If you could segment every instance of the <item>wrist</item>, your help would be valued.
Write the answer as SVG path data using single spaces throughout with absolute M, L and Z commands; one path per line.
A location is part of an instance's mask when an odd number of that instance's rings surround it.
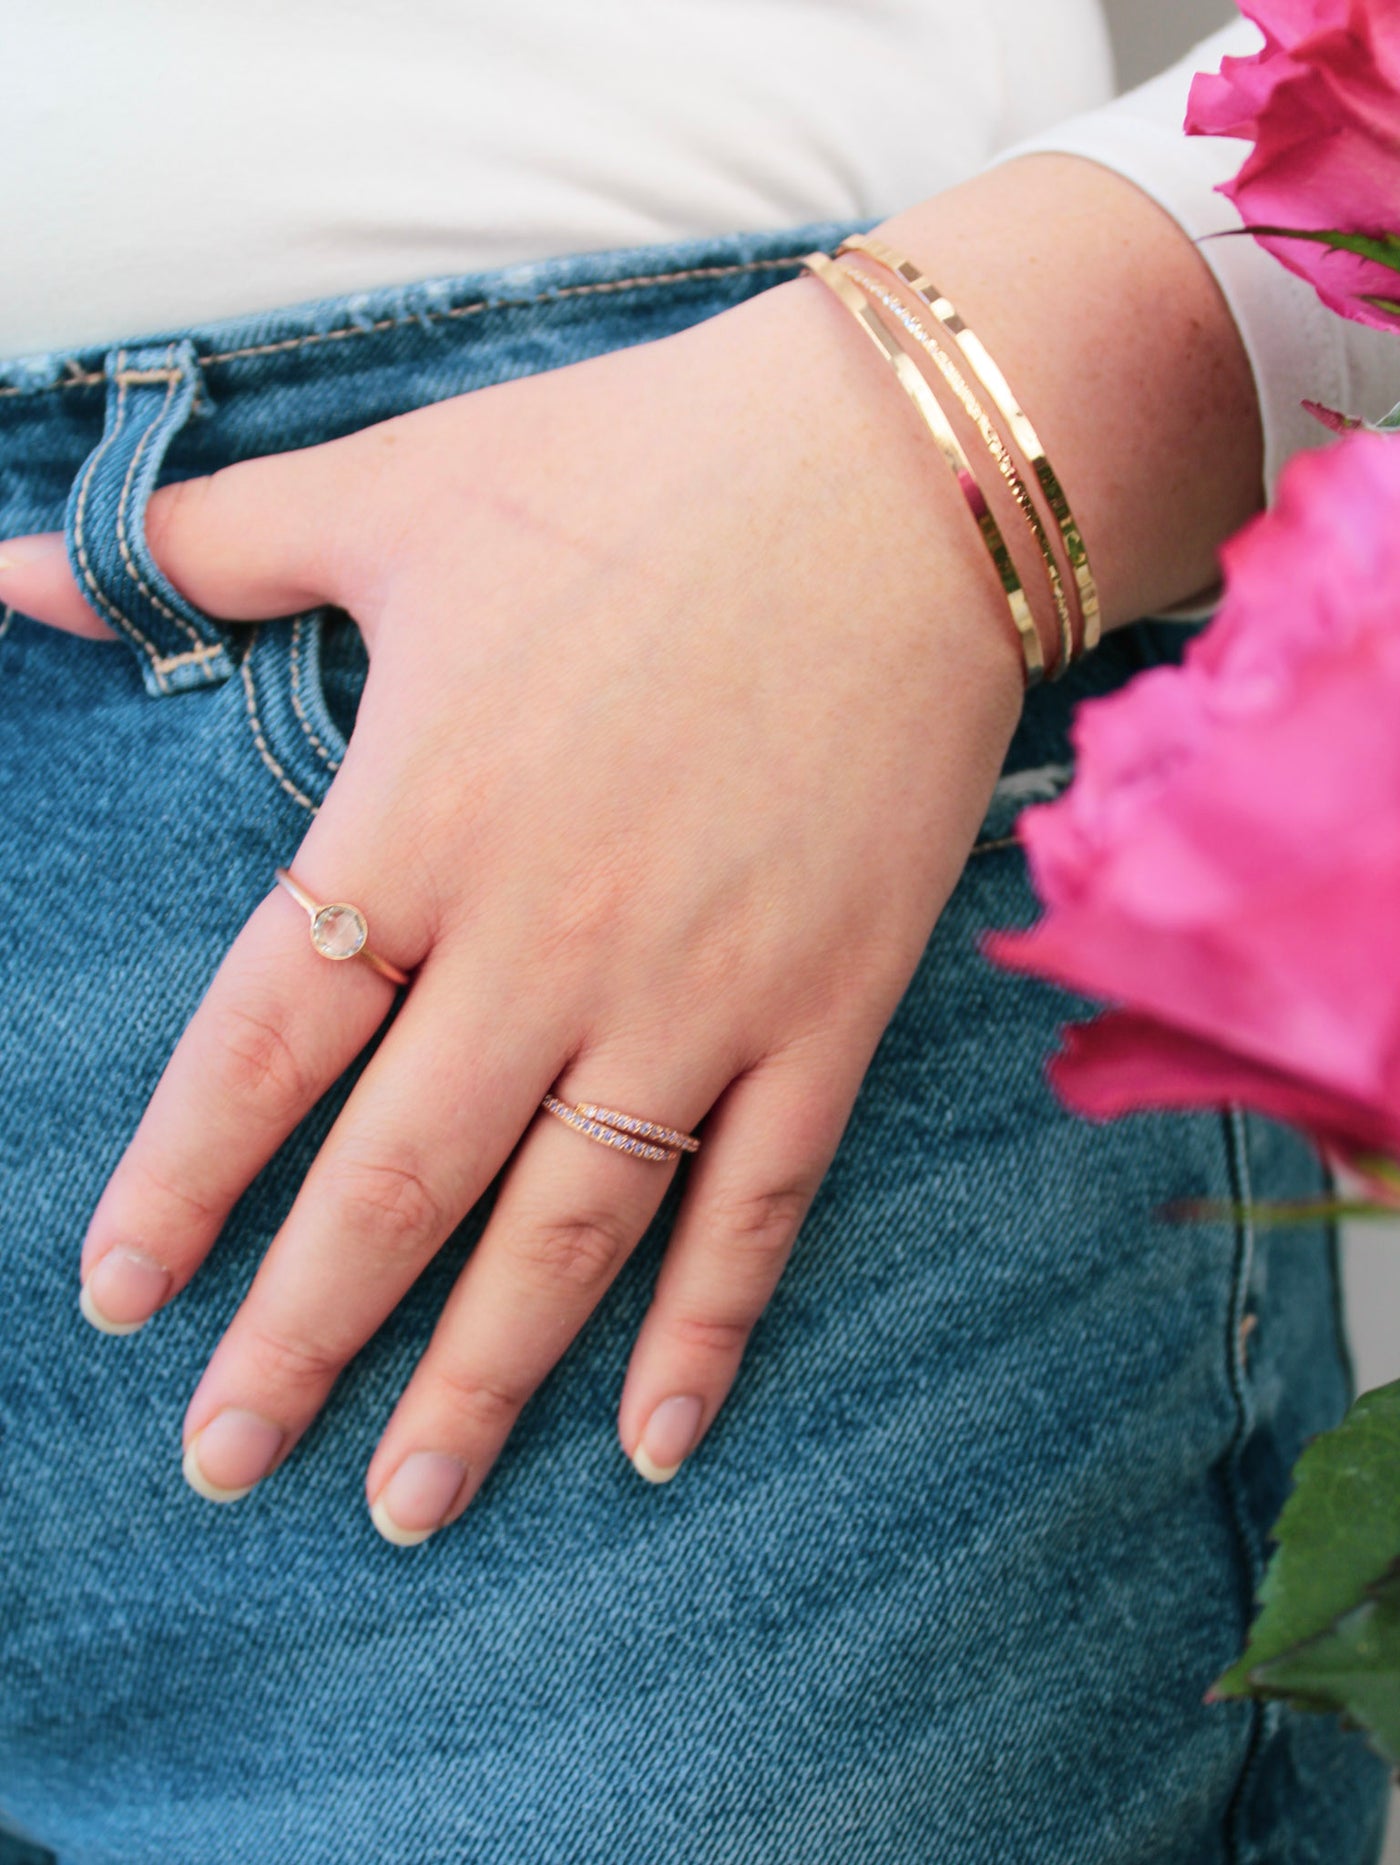
M 1046 440 L 1093 558 L 1102 598 L 1104 631 L 1185 602 L 1216 582 L 1218 547 L 1260 508 L 1262 484 L 1262 427 L 1258 394 L 1239 330 L 1209 266 L 1182 227 L 1132 182 L 1083 156 L 1036 154 L 992 169 L 881 224 L 872 231 L 928 268 L 988 345 Z
M 711 353 L 702 362 L 726 381 L 740 406 L 747 445 L 776 451 L 785 463 L 775 478 L 784 506 L 783 523 L 804 527 L 813 555 L 855 557 L 869 606 L 852 624 L 874 621 L 906 647 L 912 678 L 927 676 L 942 693 L 954 686 L 985 716 L 985 737 L 999 764 L 1024 704 L 1025 669 L 1003 588 L 961 491 L 897 379 L 819 279 L 805 275 L 779 284 L 683 335 L 702 339 Z

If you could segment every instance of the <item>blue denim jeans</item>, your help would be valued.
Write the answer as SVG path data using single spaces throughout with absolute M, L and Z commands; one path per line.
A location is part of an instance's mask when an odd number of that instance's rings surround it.
M 358 1358 L 280 1473 L 233 1508 L 211 1507 L 180 1475 L 183 1408 L 351 1082 L 327 1097 L 243 1198 L 213 1256 L 173 1306 L 127 1340 L 95 1334 L 76 1307 L 84 1222 L 213 971 L 327 791 L 350 732 L 367 662 L 354 623 L 332 611 L 232 630 L 189 608 L 148 557 L 141 516 L 153 484 L 330 438 L 418 405 L 680 329 L 794 274 L 796 256 L 861 224 L 849 222 L 554 259 L 0 368 L 0 535 L 63 525 L 91 598 L 123 638 L 95 643 L 8 613 L 0 621 L 0 1004 L 0 1270 L 8 1299 L 0 1359 L 0 1815 L 0 1858 L 70 1865 L 617 1865 L 1366 1865 L 1378 1852 L 1385 1771 L 1332 1721 L 1201 1699 L 1241 1642 L 1292 1459 L 1349 1396 L 1330 1231 L 1167 1222 L 1172 1199 L 1292 1197 L 1323 1183 L 1309 1147 L 1256 1117 L 1142 1114 L 1100 1127 L 1067 1116 L 1042 1079 L 1057 1025 L 1088 1005 L 982 961 L 978 934 L 1034 915 L 1015 818 L 1069 781 L 1072 707 L 1181 652 L 1187 629 L 1146 622 L 1115 634 L 1064 682 L 1032 693 L 975 849 L 869 1071 L 841 1148 L 729 1400 L 699 1453 L 670 1487 L 643 1484 L 617 1447 L 614 1407 L 674 1212 L 674 1196 L 520 1424 L 467 1516 L 411 1553 L 380 1540 L 363 1504 L 363 1467 L 483 1221 L 478 1209 Z

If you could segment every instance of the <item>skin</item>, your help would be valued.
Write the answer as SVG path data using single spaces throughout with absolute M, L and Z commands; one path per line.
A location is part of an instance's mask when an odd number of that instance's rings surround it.
M 358 619 L 372 662 L 349 755 L 291 864 L 316 897 L 360 902 L 379 952 L 415 974 L 400 1016 L 352 1094 L 189 1401 L 185 1452 L 227 1407 L 261 1416 L 275 1469 L 325 1402 L 338 1374 L 504 1166 L 496 1207 L 368 1464 L 365 1496 L 383 1533 L 408 1541 L 466 1510 L 531 1395 L 584 1324 L 658 1208 L 672 1172 L 590 1143 L 536 1110 L 546 1090 L 649 1115 L 703 1135 L 619 1403 L 619 1442 L 653 1480 L 682 1461 L 685 1432 L 643 1434 L 664 1400 L 699 1399 L 698 1443 L 722 1404 L 840 1138 L 862 1077 L 967 858 L 1024 702 L 1019 648 L 992 567 L 957 489 L 891 372 L 819 280 L 803 275 L 678 335 L 418 410 L 326 446 L 248 463 L 156 494 L 147 521 L 156 561 L 196 605 L 245 622 L 333 602 Z M 1217 546 L 1262 503 L 1258 402 L 1238 333 L 1207 267 L 1173 222 L 1123 179 L 1078 158 L 1037 156 L 996 170 L 885 222 L 880 235 L 928 266 L 991 348 L 1042 432 L 1094 554 L 1109 630 L 1212 585 Z M 366 965 L 328 965 L 310 949 L 300 909 L 276 888 L 253 911 L 187 1029 L 92 1217 L 80 1258 L 85 1282 L 114 1248 L 151 1260 L 146 1299 L 178 1300 L 248 1181 L 382 1023 L 395 991 Z M 51 624 L 101 636 L 51 536 L 0 544 L 0 600 Z M 256 1449 L 219 1429 L 196 1443 L 192 1480 L 207 1493 L 247 1493 Z M 457 1459 L 466 1473 L 448 1503 L 386 1490 L 407 1457 L 423 1450 Z M 1037 559 L 993 470 L 981 474 L 1034 597 Z M 1038 614 L 1047 643 L 1054 628 L 1041 574 Z

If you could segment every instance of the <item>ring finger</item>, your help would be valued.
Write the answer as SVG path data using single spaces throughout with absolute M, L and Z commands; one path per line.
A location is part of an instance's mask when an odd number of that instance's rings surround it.
M 419 1541 L 467 1508 L 497 1457 L 526 1404 L 579 1333 L 642 1237 L 662 1202 L 677 1166 L 630 1155 L 590 1139 L 542 1112 L 511 1164 L 483 1238 L 454 1287 L 422 1359 L 388 1423 L 366 1474 L 366 1491 L 374 1521 L 386 1538 L 405 1545 Z M 735 1073 L 732 1063 L 715 1057 L 667 1060 L 659 1044 L 654 1047 L 591 1050 L 571 1064 L 558 1089 L 561 1099 L 575 1104 L 606 1089 L 605 1106 L 687 1132 L 703 1117 Z

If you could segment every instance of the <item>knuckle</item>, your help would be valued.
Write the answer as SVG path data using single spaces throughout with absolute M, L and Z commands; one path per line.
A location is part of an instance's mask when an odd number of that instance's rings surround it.
M 276 1390 L 318 1393 L 332 1385 L 347 1358 L 332 1346 L 295 1338 L 284 1333 L 265 1329 L 260 1331 L 250 1353 L 258 1366 L 260 1380 L 267 1380 Z
M 424 1168 L 406 1153 L 398 1158 L 346 1158 L 333 1167 L 333 1199 L 351 1233 L 365 1237 L 378 1248 L 415 1254 L 427 1241 L 438 1242 L 452 1229 L 445 1202 Z
M 669 1318 L 666 1329 L 680 1346 L 719 1358 L 730 1358 L 742 1353 L 752 1330 L 753 1319 L 732 1320 L 714 1316 L 680 1313 Z
M 222 1079 L 220 1085 L 240 1101 L 254 1101 L 266 1106 L 273 1117 L 298 1116 L 315 1097 L 315 1086 L 285 1033 L 275 1020 L 245 1005 L 230 1002 L 217 1010 L 214 1037 Z
M 468 1433 L 480 1432 L 489 1437 L 509 1431 L 528 1399 L 529 1393 L 488 1378 L 473 1370 L 447 1362 L 433 1369 L 432 1377 Z
M 718 1231 L 747 1253 L 765 1258 L 784 1254 L 798 1231 L 813 1194 L 808 1186 L 792 1185 L 732 1195 L 719 1201 L 712 1214 Z
M 543 1282 L 555 1286 L 561 1284 L 588 1293 L 599 1291 L 609 1282 L 631 1248 L 631 1234 L 616 1215 L 600 1212 L 552 1221 L 529 1229 L 515 1242 L 516 1259 Z
M 128 1156 L 123 1169 L 122 1204 L 138 1206 L 149 1219 L 154 1207 L 165 1207 L 157 1222 L 164 1225 L 175 1223 L 201 1229 L 218 1226 L 224 1216 L 224 1207 L 209 1200 L 191 1187 L 179 1184 L 152 1161 L 134 1153 Z

